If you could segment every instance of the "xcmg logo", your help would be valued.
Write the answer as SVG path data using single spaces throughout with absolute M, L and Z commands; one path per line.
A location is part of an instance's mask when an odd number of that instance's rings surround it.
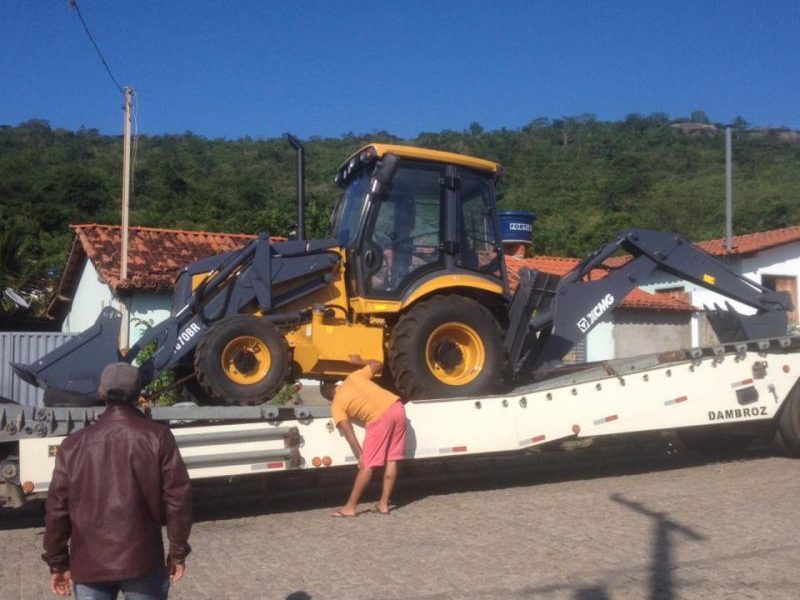
M 609 293 L 598 302 L 586 315 L 577 322 L 577 326 L 582 333 L 586 333 L 599 318 L 613 305 L 614 301 L 613 295 Z

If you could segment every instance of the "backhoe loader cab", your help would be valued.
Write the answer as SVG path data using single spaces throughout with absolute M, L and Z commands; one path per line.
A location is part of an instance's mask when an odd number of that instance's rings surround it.
M 478 287 L 501 295 L 505 293 L 502 258 L 495 207 L 494 184 L 499 168 L 497 164 L 456 154 L 406 147 L 375 144 L 362 149 L 343 165 L 335 179 L 344 190 L 332 216 L 332 232 L 355 268 L 350 275 L 351 290 L 358 297 L 403 300 L 423 283 L 447 275 L 466 275 L 486 281 Z M 438 281 L 447 288 L 446 279 Z M 468 287 L 476 282 L 469 279 Z

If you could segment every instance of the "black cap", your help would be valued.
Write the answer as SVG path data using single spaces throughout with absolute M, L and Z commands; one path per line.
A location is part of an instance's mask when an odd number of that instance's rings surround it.
M 110 402 L 115 403 L 133 402 L 138 399 L 142 388 L 142 382 L 138 369 L 130 364 L 122 362 L 116 362 L 105 367 L 101 375 L 98 392 L 103 399 Z

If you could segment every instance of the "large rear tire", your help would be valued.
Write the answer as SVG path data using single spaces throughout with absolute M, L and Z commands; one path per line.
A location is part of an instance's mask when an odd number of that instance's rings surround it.
M 795 458 L 800 458 L 800 380 L 797 381 L 790 392 L 777 418 L 777 435 L 779 439 L 781 449 L 788 455 Z
M 255 405 L 263 403 L 278 391 L 289 374 L 290 363 L 288 346 L 284 337 L 272 323 L 254 316 L 236 315 L 224 319 L 212 327 L 197 346 L 194 363 L 197 382 L 205 394 L 216 403 L 228 405 Z
M 389 348 L 389 366 L 396 386 L 404 399 L 469 396 L 500 392 L 504 382 L 506 359 L 500 325 L 490 311 L 478 302 L 466 297 L 454 296 L 434 296 L 415 305 L 402 315 L 392 332 Z

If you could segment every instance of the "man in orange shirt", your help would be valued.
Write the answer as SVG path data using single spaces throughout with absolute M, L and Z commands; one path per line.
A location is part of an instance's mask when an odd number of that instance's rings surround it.
M 399 397 L 376 384 L 371 380 L 382 373 L 382 363 L 372 360 L 364 361 L 353 355 L 351 361 L 365 366 L 349 375 L 334 391 L 332 384 L 323 385 L 323 394 L 332 402 L 331 411 L 334 422 L 344 436 L 359 461 L 359 469 L 348 502 L 330 516 L 352 517 L 357 515 L 357 505 L 372 476 L 373 468 L 385 466 L 381 498 L 374 508 L 381 514 L 389 514 L 389 500 L 397 477 L 397 460 L 404 458 L 406 426 L 406 416 L 403 404 Z M 366 429 L 363 450 L 355 434 L 350 420 L 360 421 L 365 424 Z

